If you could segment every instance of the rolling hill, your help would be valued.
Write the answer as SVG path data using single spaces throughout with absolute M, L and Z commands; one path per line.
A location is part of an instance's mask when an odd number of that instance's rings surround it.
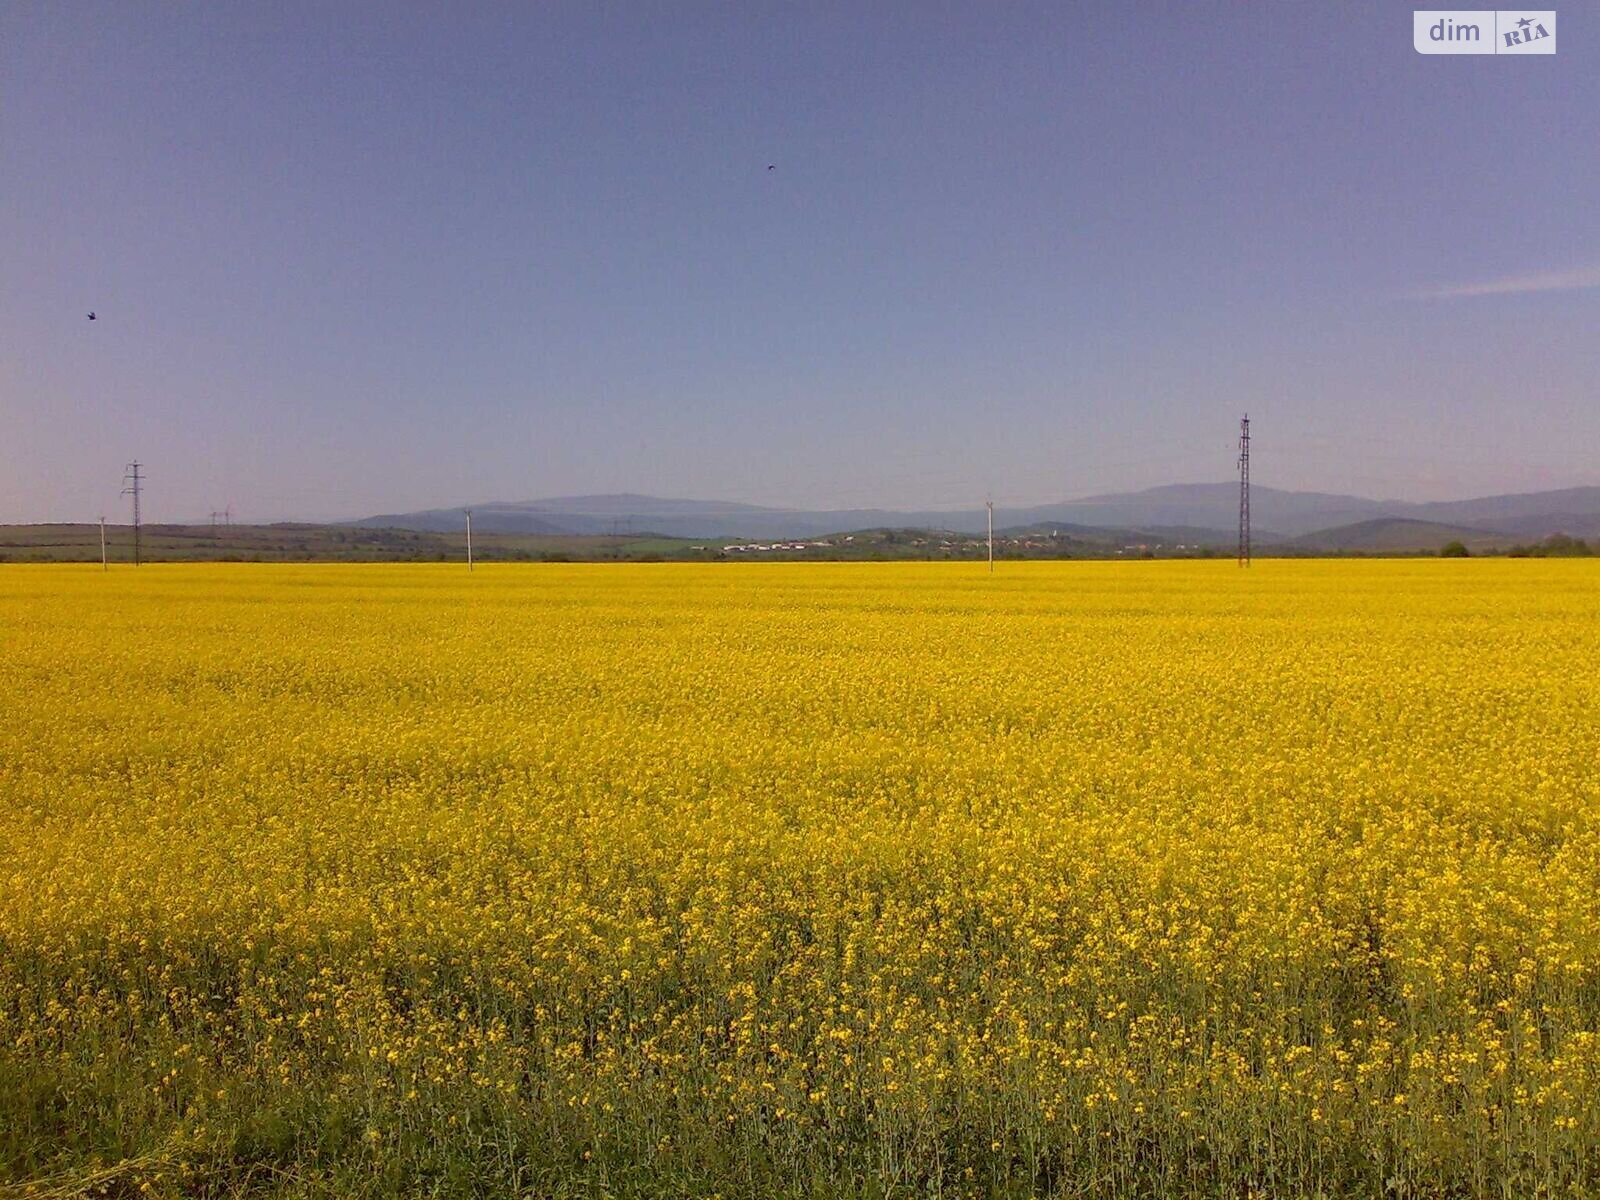
M 1383 517 L 1305 534 L 1286 543 L 1286 547 L 1310 551 L 1396 553 L 1435 551 L 1450 541 L 1459 541 L 1472 550 L 1503 549 L 1515 540 L 1504 534 L 1473 527 L 1407 518 Z
M 662 498 L 633 494 L 606 494 L 472 505 L 476 529 L 507 534 L 582 535 L 653 533 L 673 537 L 743 539 L 803 538 L 871 528 L 923 528 L 974 534 L 984 531 L 986 515 L 981 506 L 957 510 L 787 509 L 718 501 Z M 1396 538 L 1407 541 L 1429 531 L 1394 522 L 1429 523 L 1458 530 L 1443 539 L 1504 535 L 1512 539 L 1537 539 L 1559 532 L 1581 537 L 1600 537 L 1600 486 L 1429 503 L 1377 500 L 1352 495 L 1286 490 L 1257 485 L 1251 491 L 1255 537 L 1262 545 L 1326 534 L 1320 545 L 1332 545 L 1333 539 L 1372 537 L 1373 543 L 1348 548 L 1383 550 Z M 1060 528 L 1111 541 L 1135 532 L 1202 544 L 1227 545 L 1235 538 L 1238 496 L 1236 483 L 1166 485 L 1134 492 L 1105 494 L 1031 507 L 995 508 L 996 528 Z M 442 533 L 463 527 L 466 507 L 373 516 L 349 524 Z

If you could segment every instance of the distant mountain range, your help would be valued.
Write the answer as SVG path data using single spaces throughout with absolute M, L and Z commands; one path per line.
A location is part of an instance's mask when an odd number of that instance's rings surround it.
M 1600 536 L 1600 486 L 1442 502 L 1418 503 L 1254 486 L 1251 493 L 1254 534 L 1260 544 L 1291 543 L 1300 548 L 1379 549 L 1424 548 L 1455 539 L 1487 546 L 1563 533 L 1584 538 Z M 475 527 L 487 532 L 590 535 L 647 532 L 676 537 L 740 540 L 805 538 L 872 528 L 927 528 L 974 534 L 985 530 L 984 509 L 915 511 L 874 509 L 792 510 L 726 502 L 612 494 L 471 505 Z M 996 530 L 1052 529 L 1111 539 L 1150 535 L 1160 540 L 1225 545 L 1234 540 L 1239 490 L 1234 483 L 1172 485 L 1023 508 L 995 509 Z M 348 524 L 434 532 L 459 530 L 465 521 L 465 507 L 371 516 Z

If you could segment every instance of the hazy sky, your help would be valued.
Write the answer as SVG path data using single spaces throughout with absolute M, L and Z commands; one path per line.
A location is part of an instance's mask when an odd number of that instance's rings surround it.
M 344 516 L 479 501 L 620 490 L 811 507 L 1021 504 L 1160 483 L 1230 478 L 1238 413 L 1252 412 L 1258 483 L 1421 499 L 1600 482 L 1600 16 L 1593 3 L 1562 6 L 1555 57 L 1417 56 L 1409 4 L 1337 3 L 1063 5 L 526 3 L 474 6 L 6 2 L 0 6 L 0 520 L 116 518 L 123 463 L 147 463 L 151 519 L 191 519 L 230 503 L 241 519 Z

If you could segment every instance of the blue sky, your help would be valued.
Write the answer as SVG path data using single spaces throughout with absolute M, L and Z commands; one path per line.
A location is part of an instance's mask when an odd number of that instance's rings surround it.
M 115 518 L 124 461 L 148 463 L 150 517 L 185 520 L 230 503 L 242 519 L 342 516 L 479 501 L 620 490 L 810 507 L 1018 504 L 1230 474 L 1238 414 L 1253 415 L 1257 482 L 1419 500 L 1600 482 L 1600 12 L 1563 7 L 1555 57 L 1418 56 L 1411 47 L 1411 7 L 1389 3 L 1130 5 L 299 5 L 22 3 L 0 10 L 0 520 Z

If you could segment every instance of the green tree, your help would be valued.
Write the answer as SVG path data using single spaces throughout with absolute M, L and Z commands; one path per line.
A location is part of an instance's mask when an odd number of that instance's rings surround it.
M 1558 556 L 1587 556 L 1591 551 L 1585 540 L 1561 533 L 1557 533 L 1546 538 L 1542 544 L 1542 548 L 1547 555 Z

